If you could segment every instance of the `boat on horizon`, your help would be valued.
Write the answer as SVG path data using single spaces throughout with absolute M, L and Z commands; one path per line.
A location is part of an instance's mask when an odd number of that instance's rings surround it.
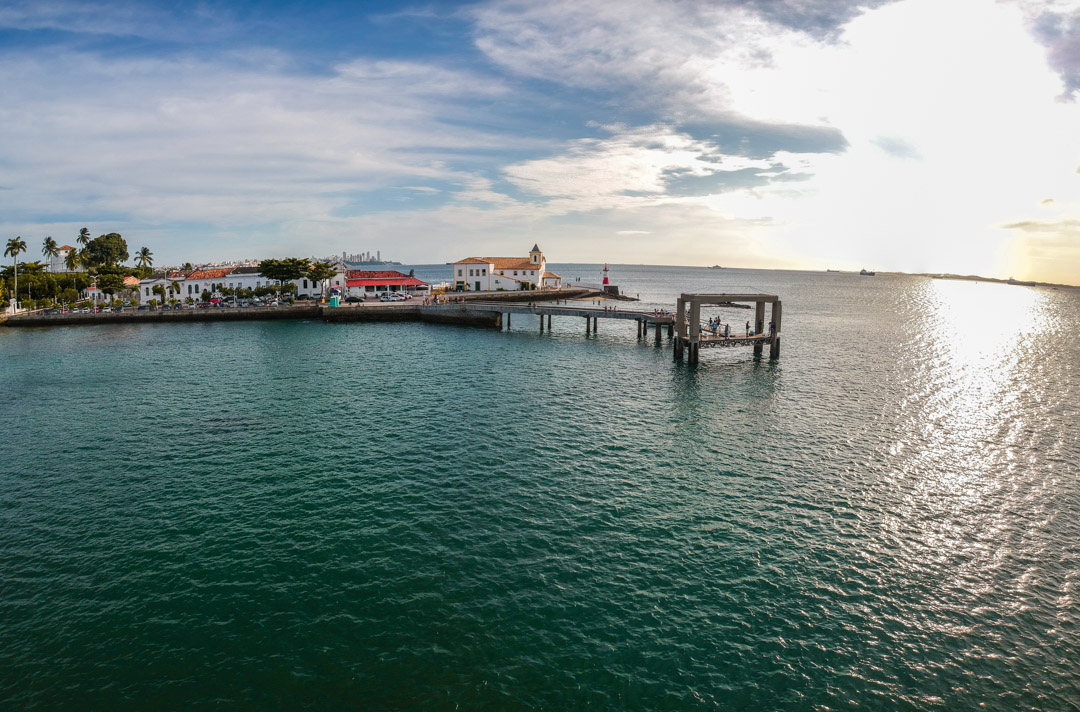
M 723 269 L 723 267 L 719 265 L 713 265 L 709 267 L 707 268 L 709 269 Z
M 867 271 L 866 269 L 862 269 L 859 274 L 863 276 L 875 276 L 877 272 L 871 271 Z

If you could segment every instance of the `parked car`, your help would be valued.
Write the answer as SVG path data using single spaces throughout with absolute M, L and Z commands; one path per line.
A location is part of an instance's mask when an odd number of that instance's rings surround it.
M 146 305 L 140 305 L 137 307 L 137 311 L 145 311 L 149 309 L 150 308 Z
M 345 303 L 358 303 L 363 301 L 362 297 L 354 296 L 350 296 L 345 299 Z

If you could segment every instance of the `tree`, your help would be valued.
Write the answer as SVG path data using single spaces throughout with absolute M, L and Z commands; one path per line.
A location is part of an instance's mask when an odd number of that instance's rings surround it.
M 17 255 L 22 252 L 25 252 L 27 248 L 25 241 L 19 235 L 15 238 L 9 239 L 4 255 L 13 257 L 14 289 L 16 297 L 17 304 L 18 286 L 18 278 Z
M 80 231 L 77 239 L 77 243 L 84 248 L 85 248 L 90 241 L 91 240 L 90 235 L 88 228 L 84 227 Z
M 143 246 L 136 254 L 135 260 L 139 267 L 144 269 L 153 265 L 153 255 L 149 248 Z
M 333 263 L 327 262 L 314 262 L 309 266 L 308 273 L 308 278 L 320 284 L 320 291 L 325 293 L 325 286 L 323 283 L 331 279 L 337 274 L 337 270 Z
M 287 258 L 283 260 L 269 259 L 261 261 L 259 265 L 259 275 L 282 283 L 302 278 L 308 271 L 310 264 L 308 260 L 300 258 Z
M 82 256 L 83 263 L 93 267 L 114 267 L 129 259 L 127 243 L 118 233 L 109 233 L 90 240 L 87 244 Z
M 51 258 L 58 256 L 59 252 L 58 245 L 54 238 L 47 236 L 43 242 L 43 246 L 42 253 L 45 258 L 51 262 Z
M 193 271 L 193 267 L 191 263 L 189 262 L 185 262 L 181 268 L 181 271 L 188 272 L 189 272 Z
M 181 290 L 179 282 L 175 280 L 170 282 L 170 287 L 178 298 L 180 296 Z
M 123 278 L 117 274 L 103 274 L 98 277 L 98 286 L 101 290 L 103 294 L 114 295 L 123 288 Z
M 72 273 L 76 272 L 80 264 L 80 257 L 78 252 L 74 249 L 69 251 L 64 260 L 67 271 Z
M 152 293 L 159 296 L 160 298 L 159 302 L 164 303 L 166 290 L 163 284 L 157 284 L 152 287 Z

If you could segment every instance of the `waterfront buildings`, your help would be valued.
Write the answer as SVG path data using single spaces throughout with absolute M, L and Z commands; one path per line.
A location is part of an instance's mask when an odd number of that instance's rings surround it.
M 138 286 L 140 301 L 146 302 L 152 299 L 161 299 L 153 290 L 154 286 L 161 285 L 166 289 L 166 299 L 173 298 L 185 300 L 189 297 L 196 300 L 200 300 L 204 291 L 219 297 L 222 289 L 255 289 L 277 283 L 260 274 L 258 266 L 227 266 L 225 267 L 203 268 L 187 272 L 172 271 L 167 274 L 163 271 L 154 273 L 149 277 L 140 281 Z M 300 278 L 291 282 L 297 286 L 297 297 L 311 297 L 316 298 L 322 295 L 326 286 L 341 289 L 345 280 L 345 275 L 340 271 L 324 285 L 308 278 Z M 179 288 L 177 293 L 174 281 Z
M 538 245 L 534 245 L 527 257 L 468 257 L 453 263 L 453 276 L 452 283 L 455 289 L 470 291 L 512 291 L 541 288 L 557 288 L 561 286 L 561 276 L 546 270 L 546 259 Z
M 429 288 L 429 284 L 414 277 L 392 270 L 348 270 L 346 274 L 347 278 L 345 296 L 368 297 L 376 297 L 395 292 L 405 292 L 424 291 Z

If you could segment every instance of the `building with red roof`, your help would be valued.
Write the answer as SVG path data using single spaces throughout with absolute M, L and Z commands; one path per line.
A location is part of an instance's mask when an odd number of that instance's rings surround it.
M 346 270 L 346 296 L 371 297 L 377 297 L 388 293 L 426 291 L 430 288 L 429 284 L 412 276 L 393 270 Z
M 536 244 L 527 257 L 469 257 L 453 263 L 452 283 L 455 289 L 462 291 L 512 291 L 541 288 L 557 288 L 561 286 L 561 276 L 546 270 L 546 257 Z

